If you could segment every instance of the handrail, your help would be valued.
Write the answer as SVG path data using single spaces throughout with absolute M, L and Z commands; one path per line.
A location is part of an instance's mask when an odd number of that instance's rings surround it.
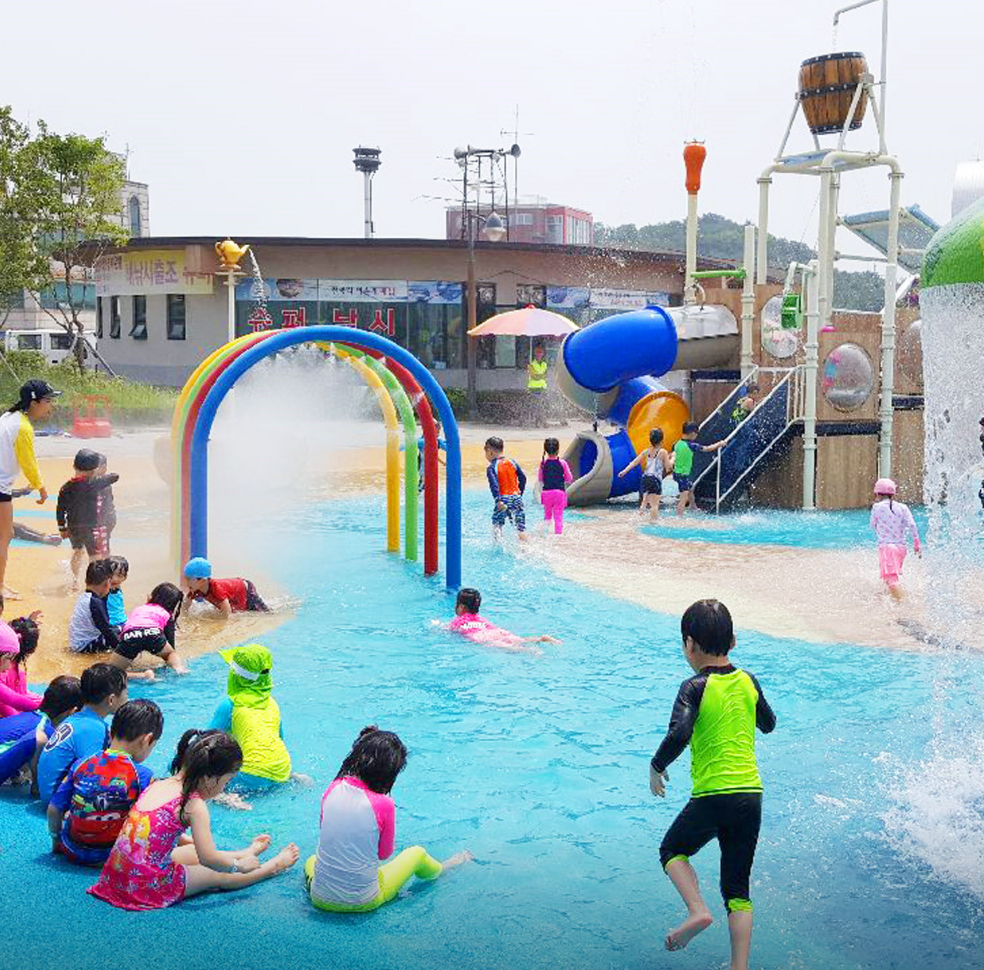
M 699 430 L 703 430 L 706 425 L 720 413 L 722 413 L 732 397 L 742 386 L 753 383 L 756 376 L 763 368 L 759 365 L 755 365 L 749 373 L 739 381 L 738 385 L 730 392 L 725 397 L 721 402 L 699 425 Z

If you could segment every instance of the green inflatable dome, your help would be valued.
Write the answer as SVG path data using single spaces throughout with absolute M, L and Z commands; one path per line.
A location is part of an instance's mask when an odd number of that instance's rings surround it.
M 926 251 L 921 280 L 921 288 L 984 282 L 984 197 L 965 209 L 934 235 Z

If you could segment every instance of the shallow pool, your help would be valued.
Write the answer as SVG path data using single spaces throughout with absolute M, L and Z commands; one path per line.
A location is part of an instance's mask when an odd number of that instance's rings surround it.
M 703 968 L 726 965 L 727 932 L 716 887 L 717 849 L 710 846 L 695 859 L 709 902 L 722 918 L 681 954 L 664 954 L 660 940 L 683 912 L 656 859 L 659 839 L 689 794 L 687 754 L 672 769 L 669 797 L 657 802 L 648 792 L 648 760 L 662 735 L 678 685 L 688 675 L 678 644 L 678 619 L 615 601 L 545 573 L 508 540 L 501 550 L 489 542 L 487 494 L 467 494 L 464 581 L 484 591 L 483 613 L 520 634 L 548 632 L 565 638 L 538 658 L 477 647 L 441 629 L 453 606 L 439 579 L 422 580 L 419 567 L 385 554 L 378 499 L 339 501 L 282 518 L 266 570 L 304 599 L 297 618 L 265 639 L 276 657 L 275 682 L 296 769 L 315 776 L 316 787 L 256 797 L 252 814 L 212 810 L 219 844 L 239 846 L 260 830 L 311 853 L 316 845 L 319 799 L 360 727 L 372 722 L 398 732 L 410 747 L 411 759 L 396 787 L 398 847 L 421 842 L 439 857 L 468 846 L 478 860 L 370 915 L 340 916 L 315 911 L 304 898 L 300 869 L 236 895 L 200 897 L 163 912 L 128 915 L 84 894 L 95 875 L 50 857 L 45 822 L 9 791 L 0 793 L 0 890 L 7 942 L 18 966 L 83 968 L 121 964 L 159 968 L 252 967 L 433 968 Z M 752 966 L 812 970 L 973 967 L 981 965 L 984 897 L 984 788 L 979 781 L 981 658 L 891 652 L 781 640 L 740 632 L 735 661 L 755 671 L 780 718 L 776 732 L 758 743 L 767 799 L 752 892 L 757 909 Z M 182 729 L 205 724 L 224 691 L 225 666 L 213 655 L 194 662 L 192 677 L 133 689 L 162 703 L 167 729 L 150 765 L 163 772 Z

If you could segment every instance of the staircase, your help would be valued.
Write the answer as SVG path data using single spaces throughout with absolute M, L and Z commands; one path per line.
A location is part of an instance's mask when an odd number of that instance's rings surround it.
M 802 366 L 789 369 L 770 369 L 764 372 L 782 376 L 751 414 L 736 426 L 731 415 L 746 388 L 765 369 L 755 368 L 702 424 L 696 439 L 699 443 L 708 444 L 726 439 L 726 444 L 717 452 L 695 454 L 694 475 L 695 498 L 700 507 L 716 512 L 728 512 L 764 470 L 784 454 L 791 440 L 800 429 L 804 410 L 804 387 Z

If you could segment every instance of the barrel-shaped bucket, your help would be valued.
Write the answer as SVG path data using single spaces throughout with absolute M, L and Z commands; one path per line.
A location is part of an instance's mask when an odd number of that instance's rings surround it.
M 863 54 L 858 52 L 838 52 L 806 59 L 801 65 L 799 77 L 799 96 L 808 125 L 815 135 L 841 131 L 848 119 L 851 104 L 858 84 L 867 70 L 867 63 Z M 867 93 L 862 91 L 855 114 L 851 120 L 850 131 L 861 127 L 867 104 Z

